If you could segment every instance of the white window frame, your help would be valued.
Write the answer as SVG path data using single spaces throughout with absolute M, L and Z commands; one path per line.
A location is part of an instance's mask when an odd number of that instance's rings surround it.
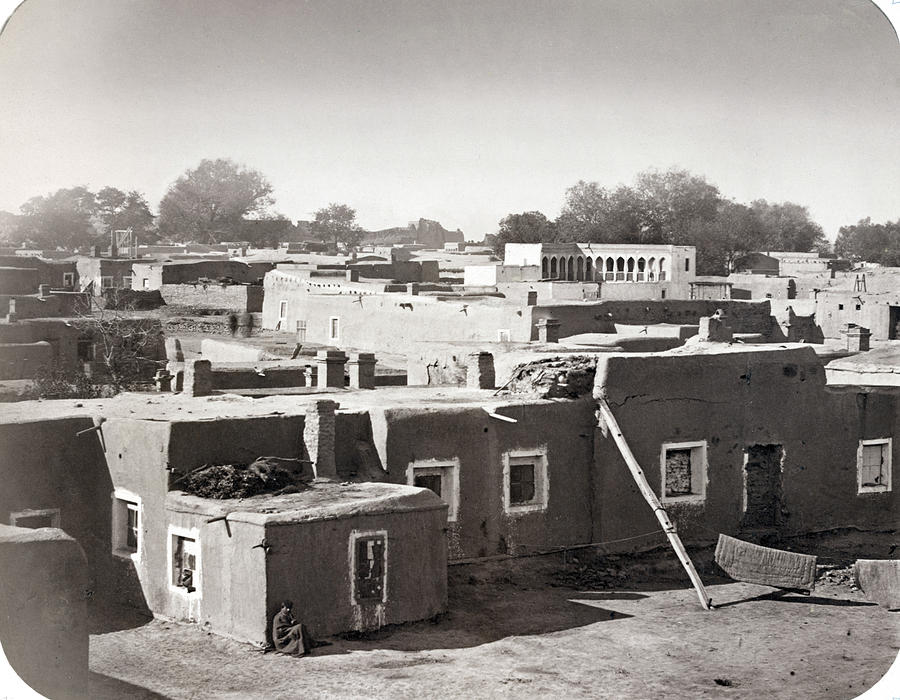
M 382 537 L 384 542 L 384 558 L 382 595 L 381 604 L 386 603 L 388 599 L 389 577 L 389 539 L 387 530 L 354 530 L 350 532 L 349 543 L 349 553 L 350 603 L 352 607 L 357 608 L 370 603 L 356 602 L 356 579 L 357 563 L 356 556 L 358 540 L 378 537 Z
M 341 330 L 340 325 L 340 317 L 330 316 L 328 322 L 327 335 L 329 341 L 340 342 L 340 334 Z M 337 332 L 333 333 L 336 328 Z
M 884 493 L 891 492 L 892 488 L 891 482 L 892 464 L 892 438 L 880 438 L 874 439 L 860 440 L 858 445 L 857 454 L 857 494 Z M 864 486 L 862 482 L 862 470 L 864 446 L 882 445 L 883 465 L 882 473 L 885 475 L 885 483 L 879 486 Z
M 660 502 L 665 503 L 705 503 L 708 478 L 708 471 L 707 440 L 699 441 L 675 442 L 667 442 L 662 444 L 660 452 Z M 671 496 L 666 496 L 666 455 L 668 450 L 684 450 L 691 449 L 691 488 L 696 492 L 687 495 Z
M 502 457 L 503 463 L 503 497 L 504 511 L 508 514 L 516 514 L 545 511 L 549 502 L 549 474 L 546 445 L 531 449 L 518 449 L 505 452 Z M 535 484 L 535 497 L 531 502 L 514 504 L 510 502 L 510 483 L 511 465 L 533 463 L 535 470 L 534 478 Z
M 19 511 L 10 512 L 9 519 L 10 526 L 17 526 L 17 520 L 22 518 L 37 517 L 50 517 L 51 521 L 50 527 L 55 528 L 60 528 L 60 508 L 47 508 L 43 509 L 27 509 Z
M 447 516 L 448 522 L 456 522 L 458 517 L 459 497 L 459 475 L 460 463 L 458 458 L 441 460 L 431 459 L 414 461 L 409 463 L 406 472 L 408 485 L 414 485 L 415 475 L 439 475 L 441 479 L 441 498 L 448 506 L 448 512 Z
M 142 500 L 138 495 L 124 488 L 116 488 L 111 495 L 112 502 L 111 545 L 113 555 L 120 559 L 130 560 L 138 563 L 142 560 L 143 548 L 143 532 L 144 516 Z M 128 549 L 126 544 L 127 540 L 126 529 L 128 525 L 128 504 L 135 505 L 138 516 L 137 546 L 135 552 Z
M 169 524 L 167 531 L 167 560 L 166 571 L 168 590 L 189 599 L 202 598 L 202 567 L 201 542 L 198 528 L 186 528 Z M 182 586 L 178 586 L 173 583 L 174 575 L 173 561 L 174 549 L 174 541 L 175 537 L 189 538 L 195 541 L 196 545 L 195 559 L 196 565 L 192 581 L 194 591 L 190 592 Z
M 101 276 L 101 289 L 105 289 L 114 288 L 114 276 Z
M 74 287 L 75 279 L 75 272 L 63 272 L 62 277 L 64 287 Z

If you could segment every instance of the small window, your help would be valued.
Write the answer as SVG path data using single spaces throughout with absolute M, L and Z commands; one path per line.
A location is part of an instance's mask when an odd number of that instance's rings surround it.
M 170 561 L 169 581 L 171 590 L 179 591 L 185 594 L 192 594 L 200 591 L 200 562 L 199 541 L 194 533 L 172 531 L 170 528 L 170 543 L 169 547 Z
M 838 310 L 844 310 L 844 305 L 842 304 L 838 304 Z
M 141 501 L 139 497 L 132 493 L 123 489 L 116 489 L 112 495 L 113 500 L 112 511 L 112 551 L 114 555 L 123 558 L 138 559 L 140 554 L 142 537 L 141 528 Z
M 63 287 L 74 287 L 74 273 L 70 272 L 65 272 L 62 277 L 63 279 Z
M 860 441 L 857 455 L 858 493 L 878 493 L 891 491 L 891 476 L 892 438 L 872 440 L 864 440 Z
M 661 299 L 665 299 L 666 297 L 666 290 L 664 289 L 661 290 Z
M 510 329 L 498 329 L 498 342 L 506 342 L 506 343 L 510 342 Z
M 307 324 L 306 320 L 296 320 L 296 328 L 297 338 L 298 342 L 302 342 L 306 340 Z
M 92 362 L 95 358 L 95 352 L 94 341 L 87 339 L 81 339 L 77 341 L 77 357 L 80 362 Z
M 45 528 L 56 528 L 60 527 L 60 511 L 57 507 L 48 509 L 29 509 L 10 513 L 9 523 L 13 526 L 32 529 Z
M 662 489 L 662 502 L 703 502 L 705 498 L 706 474 L 707 462 L 705 441 L 680 443 L 667 443 L 662 446 L 661 461 Z
M 407 468 L 407 484 L 431 490 L 448 505 L 447 522 L 455 522 L 457 518 L 459 485 L 458 479 L 459 471 L 459 461 L 455 459 L 450 461 L 426 460 L 410 463 Z
M 286 319 L 287 315 L 287 301 L 282 299 L 279 303 L 279 319 L 282 320 Z
M 690 270 L 690 260 L 691 259 L 687 258 L 685 260 L 685 267 L 684 265 L 685 272 L 689 272 Z
M 122 280 L 123 288 L 128 289 L 132 289 L 133 283 L 133 276 L 123 276 Z
M 862 310 L 861 309 L 861 305 L 860 304 L 856 304 L 855 306 L 855 310 L 858 311 Z
M 352 568 L 352 587 L 351 596 L 353 605 L 377 604 L 387 602 L 387 531 L 358 532 L 354 530 L 350 538 Z
M 114 284 L 113 283 L 113 276 L 101 276 L 101 288 L 105 289 L 109 288 L 113 288 Z
M 340 337 L 340 321 L 339 317 L 330 317 L 329 320 L 328 330 L 329 334 L 328 337 L 329 341 L 333 341 L 338 342 Z
M 549 487 L 546 452 L 542 450 L 534 452 L 519 452 L 507 453 L 504 457 L 504 501 L 506 512 L 511 513 L 545 510 L 548 504 Z
M 149 289 L 149 279 L 147 278 L 142 278 L 142 288 L 146 290 L 147 289 Z

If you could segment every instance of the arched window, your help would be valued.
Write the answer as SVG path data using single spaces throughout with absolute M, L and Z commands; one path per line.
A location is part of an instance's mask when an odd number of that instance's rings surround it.
M 550 270 L 549 277 L 553 279 L 557 279 L 557 260 L 555 256 L 550 259 Z
M 569 256 L 568 262 L 566 280 L 574 280 L 574 258 Z
M 627 266 L 626 281 L 634 281 L 635 260 L 632 256 L 627 259 Z
M 606 271 L 605 280 L 611 281 L 615 279 L 614 264 L 615 266 L 614 259 L 610 257 L 606 259 L 605 267 Z
M 584 278 L 588 281 L 594 281 L 593 266 L 593 260 L 588 256 L 585 260 L 585 273 Z
M 584 259 L 580 256 L 578 256 L 576 264 L 576 274 L 575 279 L 579 281 L 584 281 Z
M 625 277 L 625 260 L 622 256 L 616 259 L 616 281 L 624 281 Z
M 641 282 L 645 280 L 646 265 L 646 261 L 643 257 L 639 257 L 637 261 L 637 266 L 636 281 Z
M 656 258 L 650 257 L 648 263 L 648 280 L 652 282 L 656 280 L 657 275 L 656 264 Z
M 541 276 L 542 279 L 546 279 L 549 275 L 549 266 L 547 257 L 542 257 Z
M 659 280 L 664 282 L 667 278 L 667 267 L 665 258 L 659 258 Z

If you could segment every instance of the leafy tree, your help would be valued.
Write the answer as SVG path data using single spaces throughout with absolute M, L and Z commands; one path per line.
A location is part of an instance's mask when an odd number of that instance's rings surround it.
M 853 225 L 840 227 L 835 244 L 835 251 L 838 255 L 852 259 L 878 263 L 889 266 L 895 266 L 900 264 L 900 220 L 894 222 L 888 221 L 884 224 L 873 224 L 868 217 Z
M 154 219 L 144 195 L 137 191 L 124 192 L 116 188 L 107 186 L 100 190 L 96 196 L 96 219 L 102 232 L 107 235 L 110 231 L 130 229 L 143 241 L 151 240 L 156 237 L 152 231 Z
M 567 190 L 565 202 L 557 221 L 559 240 L 598 243 L 637 242 L 641 239 L 641 221 L 639 200 L 635 191 L 629 187 L 621 186 L 612 191 L 603 188 L 596 182 L 580 181 Z
M 808 252 L 818 249 L 827 248 L 828 244 L 821 227 L 810 219 L 807 207 L 791 202 L 770 203 L 763 199 L 752 201 L 751 208 L 758 216 L 763 226 L 763 238 L 761 249 L 773 251 Z
M 338 250 L 338 244 L 342 243 L 347 249 L 351 249 L 359 243 L 365 233 L 356 222 L 356 210 L 344 204 L 330 203 L 327 207 L 317 210 L 311 227 L 313 235 L 321 241 L 331 241 L 334 249 Z
M 17 242 L 19 227 L 20 217 L 10 212 L 0 211 L 0 241 L 7 243 Z
M 711 220 L 696 220 L 688 227 L 688 238 L 697 250 L 697 269 L 699 274 L 716 275 L 728 275 L 733 269 L 736 258 L 759 249 L 763 234 L 762 224 L 754 211 L 745 205 L 724 201 L 719 206 L 716 217 Z
M 264 218 L 268 207 L 273 203 L 271 185 L 261 173 L 226 159 L 204 160 L 195 168 L 187 171 L 173 183 L 160 203 L 159 229 L 161 233 L 173 240 L 214 243 L 238 238 L 242 219 L 246 217 Z
M 553 242 L 557 237 L 557 227 L 555 222 L 548 220 L 543 213 L 535 211 L 518 214 L 510 214 L 500 221 L 498 233 L 492 237 L 492 246 L 495 253 L 503 257 L 506 243 L 530 243 Z
M 96 212 L 96 196 L 84 186 L 72 188 L 58 190 L 50 195 L 33 197 L 21 206 L 22 217 L 15 235 L 16 241 L 42 248 L 51 248 L 59 246 L 69 248 L 89 245 L 97 239 L 99 233 L 93 224 L 93 218 Z
M 686 170 L 671 169 L 664 172 L 650 170 L 640 173 L 636 179 L 635 190 L 638 202 L 637 208 L 643 234 L 641 242 L 683 245 L 691 243 L 690 229 L 703 222 L 711 222 L 717 217 L 722 200 L 718 188 L 706 182 L 705 178 L 693 175 Z

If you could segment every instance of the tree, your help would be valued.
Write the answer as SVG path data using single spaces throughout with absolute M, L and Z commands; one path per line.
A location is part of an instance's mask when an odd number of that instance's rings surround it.
M 332 242 L 334 250 L 338 250 L 338 244 L 342 243 L 348 250 L 357 245 L 365 233 L 356 222 L 356 210 L 344 204 L 330 203 L 327 207 L 317 210 L 311 227 L 313 235 L 320 240 Z
M 873 224 L 868 216 L 854 225 L 841 227 L 835 242 L 835 252 L 840 256 L 856 260 L 863 260 L 889 266 L 895 266 L 900 264 L 900 220 L 894 222 L 888 221 L 884 224 Z
M 154 219 L 144 195 L 137 191 L 124 192 L 116 188 L 107 186 L 100 190 L 96 196 L 96 219 L 98 226 L 105 235 L 112 231 L 130 229 L 140 240 L 145 241 L 153 239 L 155 235 L 152 231 Z
M 566 190 L 565 202 L 557 222 L 559 240 L 567 241 L 599 243 L 638 242 L 641 237 L 641 220 L 637 195 L 633 189 L 621 185 L 614 191 L 607 190 L 595 182 L 580 181 Z
M 717 217 L 722 199 L 717 187 L 706 182 L 705 178 L 693 175 L 686 170 L 671 169 L 664 172 L 652 170 L 644 171 L 637 176 L 635 186 L 638 202 L 637 207 L 641 221 L 642 242 L 683 245 L 691 243 L 690 231 L 699 224 L 712 221 Z
M 530 243 L 553 242 L 557 237 L 557 227 L 555 222 L 548 220 L 543 213 L 535 211 L 518 214 L 510 214 L 500 221 L 498 233 L 493 237 L 492 244 L 495 254 L 503 257 L 506 243 Z
M 696 220 L 688 227 L 688 237 L 697 250 L 697 273 L 711 275 L 728 275 L 733 269 L 735 260 L 742 255 L 759 250 L 763 234 L 762 224 L 754 211 L 745 205 L 725 201 L 720 204 L 716 217 L 711 220 Z
M 261 173 L 226 159 L 204 160 L 194 169 L 187 171 L 173 183 L 160 203 L 159 229 L 162 234 L 174 240 L 214 243 L 237 238 L 243 217 L 265 218 L 268 207 L 273 203 L 271 185 Z
M 40 248 L 53 248 L 57 247 L 72 248 L 92 244 L 98 237 L 98 232 L 93 223 L 93 218 L 96 212 L 96 196 L 83 185 L 72 188 L 58 190 L 50 195 L 33 197 L 20 207 L 22 214 L 15 237 L 17 242 L 22 242 Z
M 810 219 L 807 207 L 791 202 L 770 203 L 763 199 L 752 201 L 751 207 L 761 221 L 763 228 L 763 238 L 761 249 L 772 251 L 809 252 L 829 245 L 821 227 Z

